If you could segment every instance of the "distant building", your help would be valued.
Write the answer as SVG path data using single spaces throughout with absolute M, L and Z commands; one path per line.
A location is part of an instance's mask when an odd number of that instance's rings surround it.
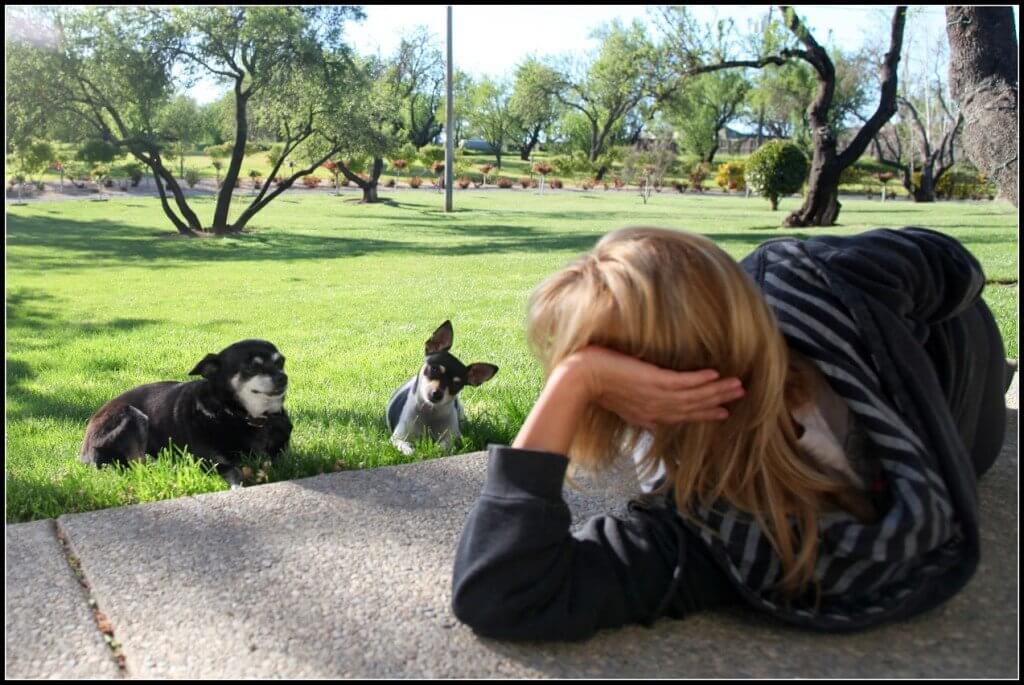
M 728 154 L 749 154 L 756 150 L 759 146 L 758 137 L 757 133 L 745 133 L 735 130 L 727 125 L 719 134 L 719 150 Z M 780 138 L 766 134 L 761 137 L 760 144 L 774 140 L 779 140 Z
M 487 141 L 480 138 L 469 138 L 467 139 L 463 139 L 460 143 L 460 149 L 471 151 L 485 152 L 493 154 L 497 154 L 497 149 Z

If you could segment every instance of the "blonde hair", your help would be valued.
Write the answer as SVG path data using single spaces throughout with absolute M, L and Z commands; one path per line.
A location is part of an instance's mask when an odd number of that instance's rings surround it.
M 679 513 L 696 522 L 693 509 L 721 499 L 752 516 L 775 548 L 783 568 L 780 589 L 794 595 L 812 580 L 818 541 L 817 515 L 826 499 L 846 486 L 816 471 L 798 452 L 796 431 L 787 404 L 806 391 L 773 315 L 757 287 L 728 254 L 702 235 L 656 228 L 637 227 L 618 230 L 603 237 L 595 248 L 540 284 L 530 296 L 527 339 L 548 375 L 563 359 L 588 345 L 604 346 L 671 370 L 716 369 L 722 378 L 739 377 L 746 395 L 728 406 L 729 418 L 719 422 L 684 423 L 658 427 L 640 465 L 643 473 L 654 473 L 660 460 L 666 472 L 662 491 L 672 488 Z M 612 413 L 592 405 L 583 417 L 568 453 L 574 463 L 595 471 L 638 449 L 641 431 Z

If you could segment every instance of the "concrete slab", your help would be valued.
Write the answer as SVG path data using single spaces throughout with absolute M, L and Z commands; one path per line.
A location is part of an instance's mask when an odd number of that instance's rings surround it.
M 467 513 L 482 487 L 486 456 L 479 453 L 390 468 L 348 472 L 198 497 L 61 517 L 102 609 L 107 613 L 124 648 L 129 675 L 145 677 L 326 677 L 1014 677 L 1017 673 L 1017 411 L 1010 409 L 1006 449 L 980 485 L 984 559 L 969 586 L 945 606 L 909 621 L 850 636 L 827 636 L 790 629 L 743 609 L 711 612 L 682 621 L 661 620 L 652 628 L 610 629 L 581 644 L 514 644 L 478 638 L 450 614 L 452 554 Z M 576 520 L 621 506 L 621 495 L 602 491 L 587 495 L 567 491 Z
M 96 625 L 85 592 L 72 572 L 57 537 L 54 520 L 5 526 L 6 549 L 5 674 L 7 678 L 113 678 L 121 675 Z

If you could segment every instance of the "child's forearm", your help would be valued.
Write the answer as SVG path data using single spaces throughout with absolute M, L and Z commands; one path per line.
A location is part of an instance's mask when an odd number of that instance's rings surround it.
M 513 448 L 528 449 L 563 454 L 567 453 L 583 413 L 591 399 L 582 364 L 573 362 L 560 364 L 551 374 L 541 394 L 512 444 Z

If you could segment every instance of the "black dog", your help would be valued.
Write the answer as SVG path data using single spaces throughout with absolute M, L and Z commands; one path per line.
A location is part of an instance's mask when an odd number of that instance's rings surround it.
M 217 354 L 208 354 L 189 374 L 203 376 L 202 380 L 187 382 L 166 381 L 139 386 L 106 403 L 89 421 L 80 457 L 83 462 L 100 466 L 110 463 L 124 463 L 156 454 L 170 443 L 216 465 L 218 472 L 234 487 L 241 485 L 240 457 L 251 452 L 276 457 L 289 443 L 292 425 L 283 407 L 287 378 L 283 370 L 285 360 L 273 344 L 260 340 L 244 340 L 233 344 Z

